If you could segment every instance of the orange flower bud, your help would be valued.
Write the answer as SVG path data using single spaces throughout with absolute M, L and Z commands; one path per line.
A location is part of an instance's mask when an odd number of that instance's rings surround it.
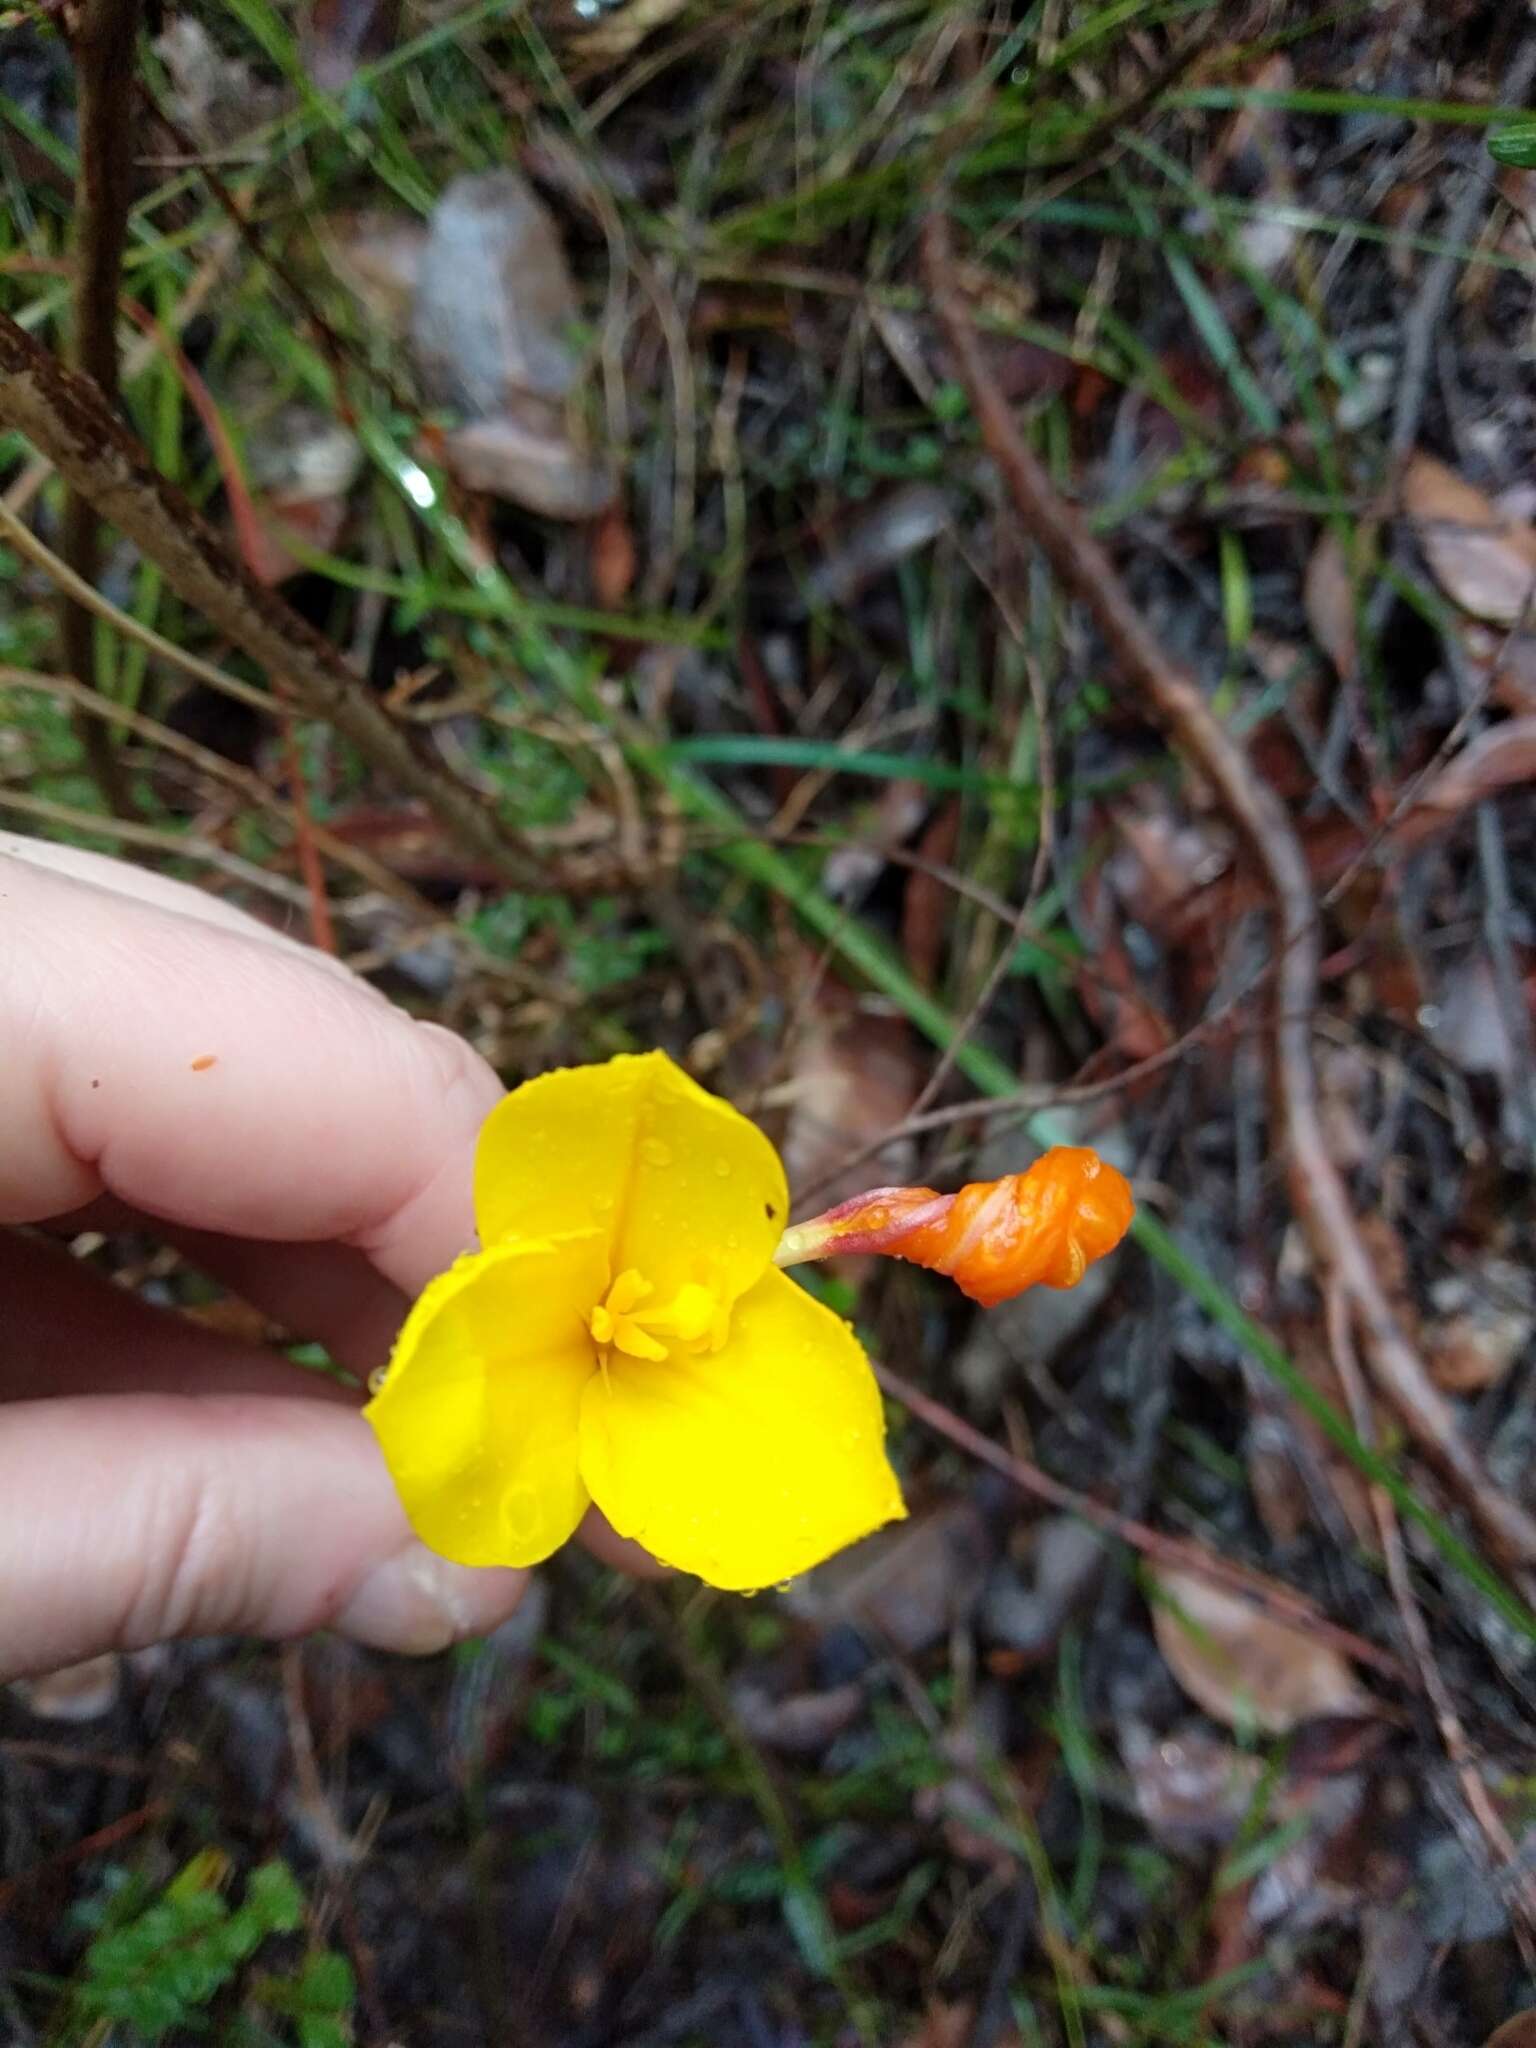
M 786 1231 L 774 1259 L 781 1266 L 837 1255 L 872 1254 L 898 1257 L 945 1274 L 981 1306 L 993 1307 L 1039 1283 L 1062 1289 L 1076 1284 L 1090 1265 L 1116 1247 L 1130 1225 L 1135 1205 L 1126 1177 L 1090 1149 L 1059 1147 L 1049 1150 L 1024 1173 L 989 1182 L 969 1184 L 950 1196 L 925 1188 L 890 1187 L 872 1190 Z

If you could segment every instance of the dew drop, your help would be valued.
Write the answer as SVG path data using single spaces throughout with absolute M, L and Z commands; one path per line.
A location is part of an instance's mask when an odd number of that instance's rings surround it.
M 728 1179 L 731 1174 L 731 1166 L 729 1160 L 724 1157 L 717 1157 L 714 1163 L 714 1170 L 717 1176 L 722 1179 Z
M 739 1248 L 739 1237 L 734 1231 L 726 1234 L 724 1241 L 727 1249 L 734 1251 Z
M 659 1168 L 670 1166 L 673 1161 L 673 1155 L 669 1147 L 657 1137 L 646 1137 L 641 1143 L 639 1148 L 642 1158 L 649 1164 Z
M 517 1485 L 507 1489 L 501 1503 L 503 1529 L 515 1541 L 528 1541 L 537 1535 L 542 1521 L 542 1513 L 538 1495 L 535 1489 L 528 1485 Z
M 610 1193 L 597 1193 L 591 1198 L 593 1208 L 602 1213 L 611 1210 L 614 1205 L 614 1196 Z

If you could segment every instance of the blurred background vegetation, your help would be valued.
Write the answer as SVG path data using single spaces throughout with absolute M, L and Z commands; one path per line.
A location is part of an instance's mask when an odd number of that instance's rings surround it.
M 1094 1144 L 1136 1177 L 1145 1226 L 1090 1286 L 981 1317 L 924 1274 L 846 1266 L 818 1284 L 937 1410 L 890 1409 L 912 1520 L 779 1594 L 640 1587 L 563 1556 L 499 1635 L 418 1668 L 321 1640 L 290 1656 L 230 1641 L 180 1646 L 14 1688 L 0 1704 L 0 2029 L 9 2043 L 529 2043 L 531 2048 L 1138 2048 L 1143 2044 L 1535 2040 L 1531 1565 L 1487 1534 L 1533 1500 L 1536 827 L 1533 151 L 1520 136 L 1536 45 L 1525 11 L 1478 0 L 738 0 L 235 0 L 183 9 L 91 0 L 0 16 L 0 306 L 46 351 L 118 377 L 122 418 L 264 600 L 293 662 L 264 660 L 236 614 L 188 593 L 173 550 L 98 523 L 0 401 L 0 823 L 162 866 L 337 951 L 396 1000 L 465 1034 L 508 1076 L 659 1043 L 770 1128 L 810 1209 L 878 1179 L 953 1184 L 1017 1169 L 1052 1135 Z M 1326 1146 L 1372 1271 L 1467 1463 L 1406 1432 L 1370 1345 L 1364 1382 L 1285 1170 L 1290 1134 L 1269 1093 L 1277 951 L 1265 874 L 1220 783 L 1167 739 L 1084 587 L 1047 566 L 980 417 L 978 376 L 1105 552 L 1092 558 L 1245 751 L 1297 848 L 1323 956 L 1305 1034 Z M 146 1240 L 76 1245 L 127 1285 L 231 1328 L 254 1320 Z M 1142 1524 L 1263 1574 L 1256 1606 L 1169 1565 Z M 1039 1472 L 1130 1519 L 1109 1539 L 1030 1484 Z M 931 214 L 949 221 L 947 265 L 922 247 Z

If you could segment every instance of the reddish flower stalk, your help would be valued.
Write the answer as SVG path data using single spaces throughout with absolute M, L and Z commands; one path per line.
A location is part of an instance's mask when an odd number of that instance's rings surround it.
M 780 1267 L 831 1256 L 869 1254 L 897 1257 L 943 1273 L 980 1305 L 991 1308 L 1039 1283 L 1062 1289 L 1076 1284 L 1090 1265 L 1116 1247 L 1131 1223 L 1135 1204 L 1126 1178 L 1090 1149 L 1061 1147 L 1050 1149 L 1025 1172 L 991 1182 L 969 1184 L 950 1196 L 922 1187 L 886 1187 L 868 1191 L 786 1230 L 774 1257 Z

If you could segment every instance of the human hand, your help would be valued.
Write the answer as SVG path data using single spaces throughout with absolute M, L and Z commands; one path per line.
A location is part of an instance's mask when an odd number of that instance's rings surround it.
M 384 1359 L 408 1299 L 472 1240 L 471 1161 L 477 1128 L 502 1091 L 489 1065 L 450 1032 L 411 1020 L 335 963 L 194 889 L 95 855 L 0 833 L 0 1679 L 53 1669 L 109 1648 L 133 1648 L 174 1636 L 232 1632 L 284 1637 L 327 1625 L 377 1647 L 425 1652 L 493 1626 L 517 1606 L 527 1574 L 452 1566 L 413 1539 L 357 1399 L 336 1382 L 132 1297 L 41 1236 L 2 1226 L 149 1228 L 294 1335 L 317 1341 L 359 1380 Z M 600 1527 L 592 1546 L 618 1562 L 630 1548 Z

